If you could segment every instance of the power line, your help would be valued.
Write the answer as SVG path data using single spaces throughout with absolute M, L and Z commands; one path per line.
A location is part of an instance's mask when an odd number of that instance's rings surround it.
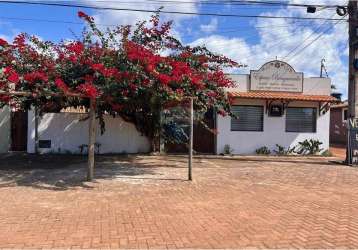
M 335 8 L 343 5 L 331 5 L 313 4 L 315 3 L 309 4 L 296 4 L 287 2 L 277 1 L 265 1 L 233 0 L 209 1 L 185 1 L 165 0 L 144 0 L 148 2 L 160 3 L 164 3 L 185 4 L 198 4 L 219 5 L 240 5 L 257 6 L 261 5 L 268 6 L 276 6 L 280 7 L 284 6 L 297 7 L 303 7 L 305 8 L 309 6 L 313 6 L 321 8 Z M 116 1 L 96 0 L 94 1 L 99 2 L 114 2 Z M 343 7 L 348 7 L 344 5 Z
M 20 17 L 16 17 L 0 16 L 0 19 L 9 20 L 29 21 L 38 22 L 60 23 L 68 24 L 83 25 L 85 24 L 82 22 L 76 22 L 63 20 L 49 19 L 28 18 Z M 277 25 L 257 26 L 247 25 L 243 25 L 241 26 L 236 26 L 234 29 L 222 30 L 224 34 L 224 32 L 229 32 L 227 33 L 233 32 L 237 32 L 240 28 L 244 28 L 251 27 L 257 29 L 275 28 L 280 27 L 289 27 L 289 25 Z M 115 27 L 119 25 L 114 24 L 110 24 L 96 23 L 96 25 L 101 26 Z
M 286 61 L 290 61 L 291 60 L 301 53 L 307 48 L 310 46 L 319 39 L 327 32 L 334 28 L 339 22 L 343 20 L 344 16 L 343 16 L 340 21 L 338 21 L 333 25 L 329 27 L 324 31 L 320 33 L 322 34 L 320 34 L 313 40 L 308 44 L 301 49 L 301 50 L 297 52 L 289 59 Z
M 22 21 L 37 22 L 58 23 L 68 24 L 79 25 L 84 25 L 84 23 L 82 22 L 77 22 L 61 20 L 47 19 L 27 18 L 18 17 L 14 17 L 0 16 L 0 20 L 11 20 Z M 233 29 L 220 29 L 220 31 L 211 33 L 210 35 L 221 34 L 234 33 L 240 31 L 241 28 L 251 28 L 261 30 L 277 28 L 282 28 L 291 27 L 288 25 L 277 25 L 257 26 L 247 25 L 243 25 L 241 26 L 237 26 Z M 119 25 L 111 24 L 96 23 L 96 25 L 100 26 L 111 27 L 115 27 Z M 181 37 L 185 38 L 188 38 L 198 36 L 196 35 L 186 35 Z
M 205 16 L 227 17 L 244 18 L 256 18 L 279 19 L 283 19 L 304 20 L 321 20 L 336 21 L 341 19 L 332 18 L 312 17 L 285 16 L 256 15 L 248 15 L 230 14 L 212 13 L 190 12 L 176 11 L 154 10 L 142 9 L 122 8 L 106 7 L 94 6 L 75 4 L 53 3 L 43 2 L 16 1 L 0 1 L 0 3 L 5 4 L 13 4 L 34 5 L 38 5 L 58 7 L 65 7 L 76 8 L 91 9 L 102 10 L 121 11 L 139 12 L 150 13 L 156 13 L 158 12 L 168 14 L 190 15 Z
M 327 21 L 325 22 L 320 25 L 315 29 L 314 29 L 310 35 L 305 38 L 303 42 L 301 42 L 286 54 L 283 58 L 283 60 L 285 59 L 300 47 L 303 45 L 304 45 L 304 43 L 318 32 L 321 31 L 325 24 L 326 26 L 327 22 Z

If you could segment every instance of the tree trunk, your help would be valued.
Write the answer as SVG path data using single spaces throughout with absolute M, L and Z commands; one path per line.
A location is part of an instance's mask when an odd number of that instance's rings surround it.
M 155 136 L 151 138 L 150 137 L 151 148 L 151 152 L 154 153 L 159 153 L 160 146 L 159 143 L 160 143 L 159 140 L 159 136 Z

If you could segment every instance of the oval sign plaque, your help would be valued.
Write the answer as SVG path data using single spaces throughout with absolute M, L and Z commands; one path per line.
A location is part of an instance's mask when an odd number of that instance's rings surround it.
M 267 63 L 262 66 L 259 70 L 252 70 L 250 73 L 250 90 L 257 91 L 268 91 L 291 92 L 303 92 L 303 72 L 296 72 L 290 65 L 286 63 L 281 61 L 276 60 Z

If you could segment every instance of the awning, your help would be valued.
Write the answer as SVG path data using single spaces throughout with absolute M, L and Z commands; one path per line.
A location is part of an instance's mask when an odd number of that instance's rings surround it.
M 289 101 L 307 101 L 328 102 L 339 102 L 339 100 L 331 96 L 327 95 L 310 95 L 294 93 L 282 92 L 268 92 L 256 91 L 252 91 L 250 92 L 230 92 L 228 93 L 229 97 L 237 98 L 254 99 L 276 100 Z

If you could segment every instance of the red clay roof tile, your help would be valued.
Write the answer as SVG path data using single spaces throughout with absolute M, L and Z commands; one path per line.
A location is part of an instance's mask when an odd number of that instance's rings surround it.
M 338 102 L 338 99 L 328 95 L 309 95 L 297 93 L 279 92 L 272 92 L 253 91 L 249 92 L 230 92 L 227 94 L 231 97 L 239 98 L 254 99 L 260 99 L 281 100 L 302 101 L 309 101 L 330 102 Z

